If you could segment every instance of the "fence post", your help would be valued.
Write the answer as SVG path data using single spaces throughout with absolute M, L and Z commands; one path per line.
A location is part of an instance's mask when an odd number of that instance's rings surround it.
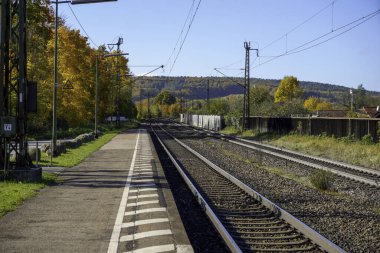
M 36 164 L 38 167 L 39 158 L 40 160 L 39 154 L 40 156 L 38 145 L 38 141 L 36 141 Z
M 311 121 L 312 123 L 311 119 L 310 114 L 308 118 L 309 124 L 308 134 L 310 137 L 311 133 L 311 123 L 312 125 Z
M 348 127 L 348 137 L 351 138 L 351 118 L 347 119 L 349 120 L 348 124 L 349 122 Z

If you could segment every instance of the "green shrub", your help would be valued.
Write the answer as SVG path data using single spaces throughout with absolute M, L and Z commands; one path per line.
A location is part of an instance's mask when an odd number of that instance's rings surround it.
M 345 143 L 349 143 L 354 142 L 355 138 L 354 139 L 354 134 L 353 134 L 339 138 L 339 140 Z
M 327 190 L 331 188 L 332 180 L 332 173 L 328 171 L 321 170 L 317 172 L 310 176 L 310 181 L 314 187 L 315 187 L 320 190 Z
M 372 136 L 369 134 L 365 135 L 364 135 L 361 140 L 361 142 L 362 144 L 367 145 L 374 144 L 374 142 Z

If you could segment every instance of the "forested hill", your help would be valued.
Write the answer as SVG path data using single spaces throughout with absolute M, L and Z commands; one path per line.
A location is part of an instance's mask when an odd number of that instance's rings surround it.
M 136 80 L 135 88 L 141 87 L 141 98 L 153 97 L 163 90 L 170 90 L 176 97 L 180 97 L 182 92 L 183 98 L 194 99 L 205 99 L 207 95 L 206 87 L 209 80 L 209 94 L 210 98 L 224 97 L 230 95 L 243 93 L 243 88 L 238 84 L 244 84 L 244 78 L 236 78 L 232 79 L 225 77 L 169 77 L 161 76 L 159 77 L 146 77 Z M 313 96 L 323 98 L 332 102 L 337 101 L 344 94 L 349 94 L 349 88 L 343 86 L 307 81 L 300 81 L 300 87 L 304 90 L 303 97 Z M 271 79 L 255 79 L 251 79 L 251 85 L 266 85 L 273 94 L 281 80 Z M 380 92 L 370 92 L 371 95 L 380 97 Z M 135 101 L 141 99 L 137 93 L 134 98 Z

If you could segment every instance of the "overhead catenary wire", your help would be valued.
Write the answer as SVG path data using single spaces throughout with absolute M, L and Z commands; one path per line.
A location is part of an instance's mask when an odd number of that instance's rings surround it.
M 264 47 L 260 49 L 261 51 L 271 46 L 272 45 L 285 37 L 286 37 L 291 33 L 298 29 L 298 28 L 302 26 L 320 14 L 331 6 L 333 7 L 335 2 L 338 0 L 334 0 L 326 6 L 321 9 L 311 16 L 284 34 L 280 37 L 276 39 L 264 46 Z
M 325 43 L 333 39 L 338 37 L 364 23 L 371 19 L 377 15 L 380 14 L 380 9 L 379 9 L 367 15 L 355 20 L 340 27 L 332 31 L 326 33 L 296 47 L 282 54 L 274 56 L 270 59 L 259 64 L 253 67 L 253 69 L 258 68 L 258 67 L 273 61 L 281 57 L 298 53 L 305 51 Z M 320 40 L 325 37 L 343 29 L 346 28 L 348 28 L 347 29 L 329 38 L 312 45 L 305 48 L 304 47 L 312 43 Z
M 198 12 L 200 5 L 202 1 L 203 0 L 199 0 L 198 4 L 194 13 L 187 29 L 184 39 L 183 39 L 180 47 L 178 52 L 170 69 L 169 74 L 170 75 L 177 61 L 179 55 L 182 49 L 188 35 L 191 27 L 195 18 L 195 17 Z
M 92 39 L 86 31 L 83 26 L 79 20 L 77 16 L 72 8 L 68 2 L 68 6 L 72 13 L 74 17 L 83 31 L 86 35 L 87 37 L 96 48 L 100 47 L 92 40 Z
M 286 51 L 288 51 L 287 48 L 288 47 L 287 43 L 287 39 L 288 35 L 296 30 L 323 12 L 331 6 L 332 6 L 332 10 L 334 5 L 334 3 L 338 0 L 333 0 L 333 1 L 319 10 L 314 14 L 299 24 L 294 27 L 284 34 L 276 39 L 272 41 L 260 49 L 260 51 L 262 51 L 267 48 L 271 46 L 285 37 L 286 39 Z M 231 66 L 244 61 L 245 60 L 241 60 L 227 65 L 223 67 L 218 67 L 218 69 L 227 69 Z M 277 57 L 277 55 L 273 56 L 261 56 L 260 54 L 260 57 L 264 58 L 268 58 Z M 333 24 L 333 11 L 332 12 L 332 26 Z
M 185 21 L 183 25 L 180 33 L 173 49 L 172 52 L 169 57 L 165 65 L 169 65 L 168 64 L 175 53 L 176 49 L 177 49 L 177 45 L 178 45 L 181 39 L 187 23 L 188 23 L 188 21 L 194 8 L 195 2 L 195 0 L 193 0 L 187 15 Z

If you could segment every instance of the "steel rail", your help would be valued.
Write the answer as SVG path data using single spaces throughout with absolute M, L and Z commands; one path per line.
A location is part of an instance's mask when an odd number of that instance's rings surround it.
M 377 187 L 380 187 L 380 180 L 376 180 L 367 178 L 321 165 L 311 162 L 305 161 L 301 159 L 289 156 L 285 154 L 281 154 L 261 148 L 252 146 L 254 145 L 274 150 L 280 152 L 292 154 L 303 158 L 308 159 L 338 167 L 349 170 L 357 171 L 361 173 L 364 173 L 378 177 L 380 177 L 380 171 L 370 169 L 331 160 L 308 155 L 293 151 L 258 142 L 235 137 L 229 136 L 212 131 L 208 130 L 195 128 L 191 126 L 186 125 L 197 131 L 205 132 L 210 136 L 217 138 L 223 139 L 225 141 L 248 148 L 254 150 L 283 159 L 316 169 L 321 170 L 328 171 L 334 174 L 369 185 Z M 215 136 L 217 135 L 222 137 Z
M 160 144 L 162 146 L 172 162 L 189 188 L 204 211 L 211 221 L 214 226 L 217 230 L 230 250 L 234 253 L 243 253 L 239 247 L 223 225 L 216 215 L 212 210 L 205 200 L 202 195 L 193 184 L 176 160 L 172 154 L 166 146 L 159 137 L 155 130 L 151 127 L 152 131 L 156 137 Z
M 233 176 L 225 171 L 221 168 L 210 161 L 199 153 L 188 146 L 163 129 L 159 126 L 168 135 L 172 138 L 180 145 L 204 162 L 221 175 L 223 176 L 262 204 L 273 212 L 279 215 L 277 216 L 282 219 L 289 224 L 295 228 L 314 243 L 319 246 L 323 250 L 333 253 L 340 253 L 345 252 L 344 250 L 326 238 L 292 215 L 274 203 Z M 160 140 L 161 145 L 165 146 L 156 133 L 155 134 L 159 141 Z M 175 167 L 179 166 L 177 162 Z M 169 152 L 167 148 L 164 149 Z
M 237 140 L 248 143 L 255 144 L 253 145 L 258 145 L 272 149 L 284 152 L 293 154 L 299 156 L 314 160 L 321 162 L 328 163 L 337 166 L 345 167 L 356 171 L 371 174 L 378 176 L 380 176 L 380 171 L 375 170 L 355 165 L 351 165 L 346 163 L 341 162 L 332 160 L 330 159 L 317 157 L 295 151 L 289 150 L 266 144 L 255 141 L 242 139 L 243 138 L 236 138 Z

